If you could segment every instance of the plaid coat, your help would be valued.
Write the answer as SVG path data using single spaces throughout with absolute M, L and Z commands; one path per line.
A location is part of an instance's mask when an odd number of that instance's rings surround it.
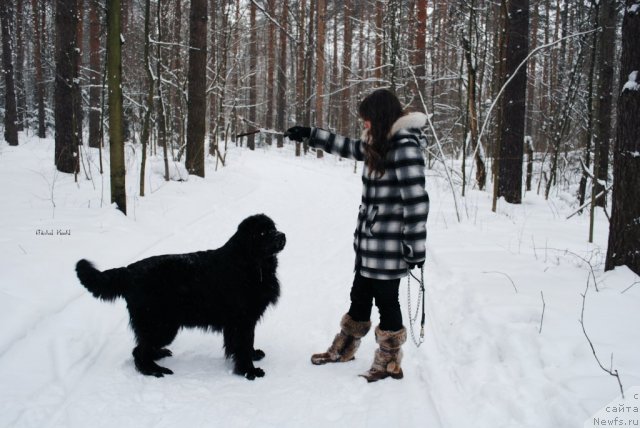
M 370 171 L 365 163 L 362 176 L 363 187 L 362 196 L 354 238 L 354 247 L 356 254 L 355 268 L 365 277 L 386 280 L 402 278 L 408 274 L 408 263 L 419 263 L 425 261 L 426 223 L 429 207 L 429 199 L 425 187 L 425 163 L 421 148 L 426 147 L 426 139 L 420 129 L 425 125 L 426 117 L 423 113 L 410 113 L 397 120 L 389 135 L 393 145 L 386 158 L 385 174 L 379 178 L 374 174 L 370 176 Z M 312 128 L 309 142 L 311 146 L 339 156 L 360 161 L 365 160 L 364 144 L 368 141 L 365 133 L 361 139 L 355 140 L 340 136 L 319 128 Z

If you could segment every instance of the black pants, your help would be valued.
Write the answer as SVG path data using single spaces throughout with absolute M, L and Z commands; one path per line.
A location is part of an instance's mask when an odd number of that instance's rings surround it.
M 379 311 L 380 317 L 380 329 L 387 331 L 397 331 L 403 328 L 401 311 L 398 298 L 400 279 L 390 280 L 382 280 L 372 279 L 361 276 L 359 272 L 356 272 L 350 295 L 351 299 L 351 305 L 348 313 L 354 321 L 369 321 L 371 315 L 373 299 L 375 298 L 375 303 Z

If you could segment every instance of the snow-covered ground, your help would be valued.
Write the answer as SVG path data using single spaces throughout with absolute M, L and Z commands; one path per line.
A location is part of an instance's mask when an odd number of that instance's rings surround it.
M 530 192 L 519 207 L 500 202 L 497 215 L 490 211 L 490 193 L 471 191 L 463 202 L 462 222 L 457 221 L 450 191 L 438 171 L 428 171 L 427 187 L 432 201 L 428 229 L 426 342 L 418 349 L 408 340 L 403 365 L 406 378 L 369 384 L 357 375 L 370 367 L 375 346 L 372 332 L 365 338 L 354 362 L 316 367 L 308 361 L 311 354 L 327 348 L 348 305 L 353 259 L 351 239 L 360 195 L 360 177 L 351 161 L 294 157 L 291 149 L 230 149 L 227 167 L 214 171 L 214 160 L 208 161 L 206 178 L 189 177 L 187 182 L 163 182 L 158 158 L 150 161 L 145 198 L 135 196 L 139 185 L 136 152 L 129 147 L 128 217 L 109 205 L 109 172 L 102 176 L 96 171 L 97 152 L 89 152 L 92 180 L 54 172 L 53 141 L 22 136 L 20 147 L 0 146 L 0 427 L 406 427 L 580 427 L 619 394 L 618 382 L 599 368 L 579 323 L 585 290 L 593 265 L 599 292 L 590 281 L 584 315 L 586 329 L 603 364 L 618 370 L 626 391 L 640 383 L 640 279 L 624 267 L 605 274 L 602 270 L 608 227 L 603 214 L 597 218 L 595 244 L 587 244 L 588 218 L 564 219 L 572 210 L 567 197 L 548 201 Z M 270 215 L 289 240 L 280 258 L 281 301 L 268 311 L 256 332 L 256 345 L 268 354 L 260 364 L 267 376 L 252 382 L 231 374 L 231 364 L 224 360 L 221 335 L 183 330 L 171 347 L 175 356 L 162 362 L 176 373 L 159 380 L 136 373 L 131 356 L 133 341 L 123 300 L 110 305 L 95 299 L 77 282 L 73 266 L 78 259 L 87 257 L 103 269 L 123 265 L 148 256 L 213 248 L 222 245 L 245 216 L 261 212 Z M 408 324 L 406 280 L 401 287 L 401 304 Z M 412 306 L 418 290 L 413 280 Z M 181 169 L 171 165 L 177 178 Z

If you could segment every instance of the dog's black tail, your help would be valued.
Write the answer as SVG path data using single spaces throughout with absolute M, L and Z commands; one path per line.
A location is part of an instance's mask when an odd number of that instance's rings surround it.
M 92 263 L 82 258 L 76 265 L 76 272 L 80 281 L 85 287 L 89 291 L 97 298 L 107 301 L 112 301 L 119 297 L 123 297 L 126 291 L 127 286 L 130 282 L 129 276 L 125 268 L 120 268 L 112 269 L 102 272 L 95 268 Z

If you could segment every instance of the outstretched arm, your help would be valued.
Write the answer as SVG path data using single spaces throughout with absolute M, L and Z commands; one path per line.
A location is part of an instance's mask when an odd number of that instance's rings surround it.
M 359 139 L 351 139 L 328 131 L 320 128 L 314 128 L 295 126 L 288 129 L 284 136 L 293 140 L 301 142 L 303 139 L 308 138 L 310 146 L 341 157 L 363 161 L 365 157 L 364 150 L 364 142 Z

